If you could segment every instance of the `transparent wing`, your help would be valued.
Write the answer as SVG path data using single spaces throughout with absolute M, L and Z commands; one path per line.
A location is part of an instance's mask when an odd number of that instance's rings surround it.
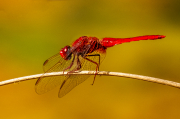
M 90 75 L 69 75 L 69 77 L 64 80 L 63 84 L 60 89 L 59 92 L 58 96 L 61 97 L 62 97 L 72 90 L 75 87 L 86 80 L 89 76 L 90 78 Z M 97 66 L 94 62 L 93 64 L 92 62 L 85 59 L 80 56 L 79 55 L 80 64 L 81 62 L 81 67 L 80 71 L 85 70 L 91 71 L 95 71 Z M 99 59 L 101 63 L 105 57 L 105 52 L 103 53 L 96 51 L 94 52 L 89 54 L 89 56 L 87 56 L 87 58 L 93 61 L 98 63 L 99 65 Z M 93 56 L 91 55 L 96 55 L 94 54 L 99 54 L 99 56 Z
M 60 88 L 58 96 L 61 97 L 62 97 L 72 90 L 75 87 L 87 79 L 91 75 L 63 75 L 65 76 L 61 76 L 43 77 L 43 76 L 38 79 L 35 86 L 35 91 L 39 94 L 43 94 L 49 91 L 58 86 L 60 86 Z M 87 60 L 80 56 L 79 57 L 72 55 L 71 59 L 69 60 L 65 60 L 58 54 L 56 54 L 48 59 L 44 62 L 43 67 L 45 73 L 51 72 L 55 72 L 62 71 L 71 65 L 73 58 L 75 58 L 71 68 L 66 70 L 67 71 L 72 71 L 76 70 L 78 64 L 77 63 L 78 57 L 81 65 L 81 67 L 80 71 L 84 70 L 95 71 L 97 66 L 96 64 L 92 62 Z M 96 51 L 90 54 L 85 57 L 99 64 L 99 59 L 101 63 L 105 57 L 105 53 L 102 53 L 98 51 Z M 94 54 L 99 54 L 99 56 L 93 56 L 91 55 L 96 55 Z
M 42 94 L 47 92 L 51 90 L 57 86 L 60 86 L 64 80 L 68 78 L 70 76 L 66 75 L 68 76 L 57 76 L 47 77 L 43 77 L 43 74 L 37 81 L 35 86 L 35 90 L 38 94 Z M 59 55 L 61 54 L 57 54 L 53 56 L 48 59 L 44 62 L 43 67 L 45 73 L 51 72 L 55 72 L 62 71 L 67 68 L 71 64 L 73 57 L 69 60 L 65 60 Z M 70 69 L 66 71 L 72 70 Z

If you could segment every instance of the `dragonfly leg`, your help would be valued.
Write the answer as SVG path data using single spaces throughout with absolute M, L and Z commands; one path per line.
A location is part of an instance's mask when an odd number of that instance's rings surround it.
M 69 66 L 65 69 L 63 70 L 63 74 L 64 72 L 65 71 L 71 68 L 74 63 L 75 56 L 74 56 L 72 61 L 70 65 L 71 66 Z
M 78 56 L 77 61 L 77 65 L 78 65 L 76 70 L 82 69 L 81 68 L 81 63 Z
M 70 68 L 71 68 L 75 61 L 77 61 L 77 66 L 72 70 L 67 73 L 73 73 L 71 72 L 78 71 L 80 68 L 81 70 L 81 63 L 79 59 L 79 57 L 77 57 L 77 60 L 72 59 L 74 60 L 73 61 L 69 67 L 64 70 L 66 70 Z
M 94 54 L 92 55 L 87 55 L 87 57 L 92 56 L 98 56 L 99 58 L 99 66 L 100 64 L 100 54 Z
M 99 54 L 96 54 L 92 55 L 86 55 L 89 56 L 98 56 L 99 58 L 99 63 L 96 62 L 87 58 L 86 56 L 85 59 L 95 64 L 96 64 L 96 70 L 94 78 L 92 85 L 94 84 L 97 73 L 98 70 L 99 72 L 100 59 L 100 55 Z

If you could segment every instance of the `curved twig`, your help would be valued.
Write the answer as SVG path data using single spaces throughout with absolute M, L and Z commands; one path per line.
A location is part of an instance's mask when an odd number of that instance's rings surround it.
M 141 80 L 157 83 L 166 85 L 178 88 L 180 88 L 180 83 L 175 82 L 171 81 L 158 78 L 151 77 L 147 76 L 138 75 L 134 74 L 123 73 L 117 72 L 99 71 L 98 71 L 96 75 L 100 75 L 113 76 L 123 77 L 136 79 Z M 76 75 L 93 75 L 97 72 L 95 71 L 80 71 L 76 72 L 70 72 L 72 73 L 64 72 L 54 72 L 42 74 L 31 75 L 29 76 L 21 77 L 8 80 L 2 81 L 0 82 L 0 86 L 14 83 L 28 80 L 35 79 L 36 79 L 42 76 L 45 77 L 54 76 L 58 76 L 71 74 Z

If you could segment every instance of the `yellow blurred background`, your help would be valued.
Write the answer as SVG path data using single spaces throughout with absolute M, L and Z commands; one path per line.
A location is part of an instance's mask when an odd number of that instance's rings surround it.
M 101 65 L 100 70 L 105 71 L 110 71 L 123 72 L 144 75 L 180 82 L 180 77 L 179 73 L 180 69 L 180 0 L 135 0 L 101 0 L 97 1 L 93 0 L 8 0 L 0 0 L 0 67 L 0 71 L 1 81 L 24 76 L 43 73 L 42 65 L 45 60 L 58 52 L 63 47 L 70 44 L 79 37 L 84 35 L 93 36 L 100 38 L 109 37 L 117 37 L 121 38 L 138 36 L 143 35 L 166 35 L 166 39 L 151 41 L 144 41 L 125 43 L 108 49 L 106 57 Z M 55 89 L 43 95 L 36 94 L 34 88 L 36 80 L 27 81 L 4 86 L 0 86 L 0 114 L 2 119 L 42 119 L 126 119 L 176 119 L 180 118 L 180 90 L 178 89 L 163 85 L 131 79 L 117 77 L 97 76 L 94 86 L 91 86 L 93 78 L 92 76 L 62 98 L 58 98 L 58 88 Z

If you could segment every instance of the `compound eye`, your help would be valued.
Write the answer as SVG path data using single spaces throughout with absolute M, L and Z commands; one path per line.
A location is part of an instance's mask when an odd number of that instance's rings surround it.
M 63 59 L 68 60 L 71 58 L 70 47 L 71 46 L 65 46 L 65 47 L 61 49 L 60 54 Z

